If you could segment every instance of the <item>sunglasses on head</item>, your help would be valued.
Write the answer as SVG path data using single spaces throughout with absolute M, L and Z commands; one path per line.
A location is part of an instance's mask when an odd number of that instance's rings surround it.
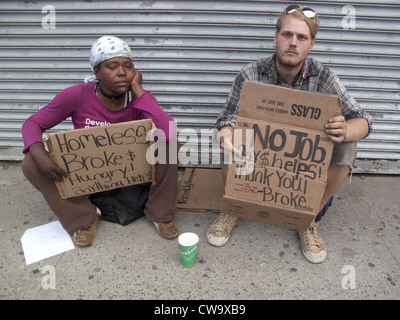
M 302 12 L 305 17 L 309 18 L 313 18 L 316 14 L 315 10 L 309 7 L 305 7 L 303 8 L 302 8 Z M 298 5 L 290 5 L 285 9 L 285 13 L 289 14 L 292 13 L 298 9 L 300 9 L 301 7 Z

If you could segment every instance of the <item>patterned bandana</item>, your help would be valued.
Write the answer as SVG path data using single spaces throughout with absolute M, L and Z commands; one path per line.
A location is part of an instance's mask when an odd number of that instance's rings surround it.
M 103 36 L 94 42 L 91 49 L 90 56 L 90 62 L 92 69 L 96 66 L 104 61 L 117 57 L 124 57 L 128 58 L 133 59 L 133 55 L 130 48 L 124 41 L 119 38 L 112 36 Z
M 117 37 L 111 36 L 102 36 L 93 43 L 90 53 L 90 63 L 92 71 L 94 70 L 94 67 L 107 60 L 118 57 L 124 57 L 129 58 L 133 61 L 133 55 L 131 50 L 127 44 L 124 41 Z M 96 81 L 95 75 L 85 77 L 85 82 Z

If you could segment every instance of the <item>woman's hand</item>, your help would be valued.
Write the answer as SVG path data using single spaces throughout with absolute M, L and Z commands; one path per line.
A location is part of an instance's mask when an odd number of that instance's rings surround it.
M 141 73 L 137 70 L 135 69 L 134 71 L 135 73 L 133 78 L 131 82 L 130 90 L 131 90 L 133 96 L 137 99 L 144 93 L 144 89 L 142 87 L 142 77 Z
M 52 179 L 52 180 L 61 182 L 63 179 L 63 177 L 68 177 L 68 174 L 55 163 L 53 161 L 50 157 L 48 152 L 46 151 L 41 143 L 36 143 L 30 146 L 29 150 L 38 169 L 41 173 Z

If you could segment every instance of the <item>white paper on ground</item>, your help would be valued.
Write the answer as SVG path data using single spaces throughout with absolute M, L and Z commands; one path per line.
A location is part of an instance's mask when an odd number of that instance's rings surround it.
M 61 253 L 75 248 L 75 247 L 69 234 L 64 230 L 59 221 L 55 221 L 53 222 L 26 230 L 21 239 L 21 243 L 23 248 L 25 259 L 27 265 Z

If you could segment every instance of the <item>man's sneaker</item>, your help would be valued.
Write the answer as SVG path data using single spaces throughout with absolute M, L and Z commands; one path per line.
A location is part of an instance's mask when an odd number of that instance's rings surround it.
M 157 222 L 153 222 L 157 230 L 163 238 L 168 239 L 172 239 L 178 236 L 178 229 L 176 225 L 172 220 L 171 222 L 165 223 Z
M 100 216 L 97 213 L 95 219 L 87 228 L 83 228 L 78 230 L 74 232 L 73 236 L 73 240 L 76 245 L 84 247 L 84 246 L 88 246 L 92 243 L 94 239 L 95 229 Z
M 231 232 L 237 221 L 237 217 L 232 216 L 221 213 L 214 223 L 210 226 L 207 232 L 207 237 L 208 241 L 211 245 L 218 246 L 222 246 L 228 241 Z
M 324 261 L 326 257 L 327 251 L 323 241 L 317 231 L 317 223 L 312 223 L 306 231 L 298 230 L 300 236 L 302 251 L 306 259 L 312 263 L 320 263 Z

